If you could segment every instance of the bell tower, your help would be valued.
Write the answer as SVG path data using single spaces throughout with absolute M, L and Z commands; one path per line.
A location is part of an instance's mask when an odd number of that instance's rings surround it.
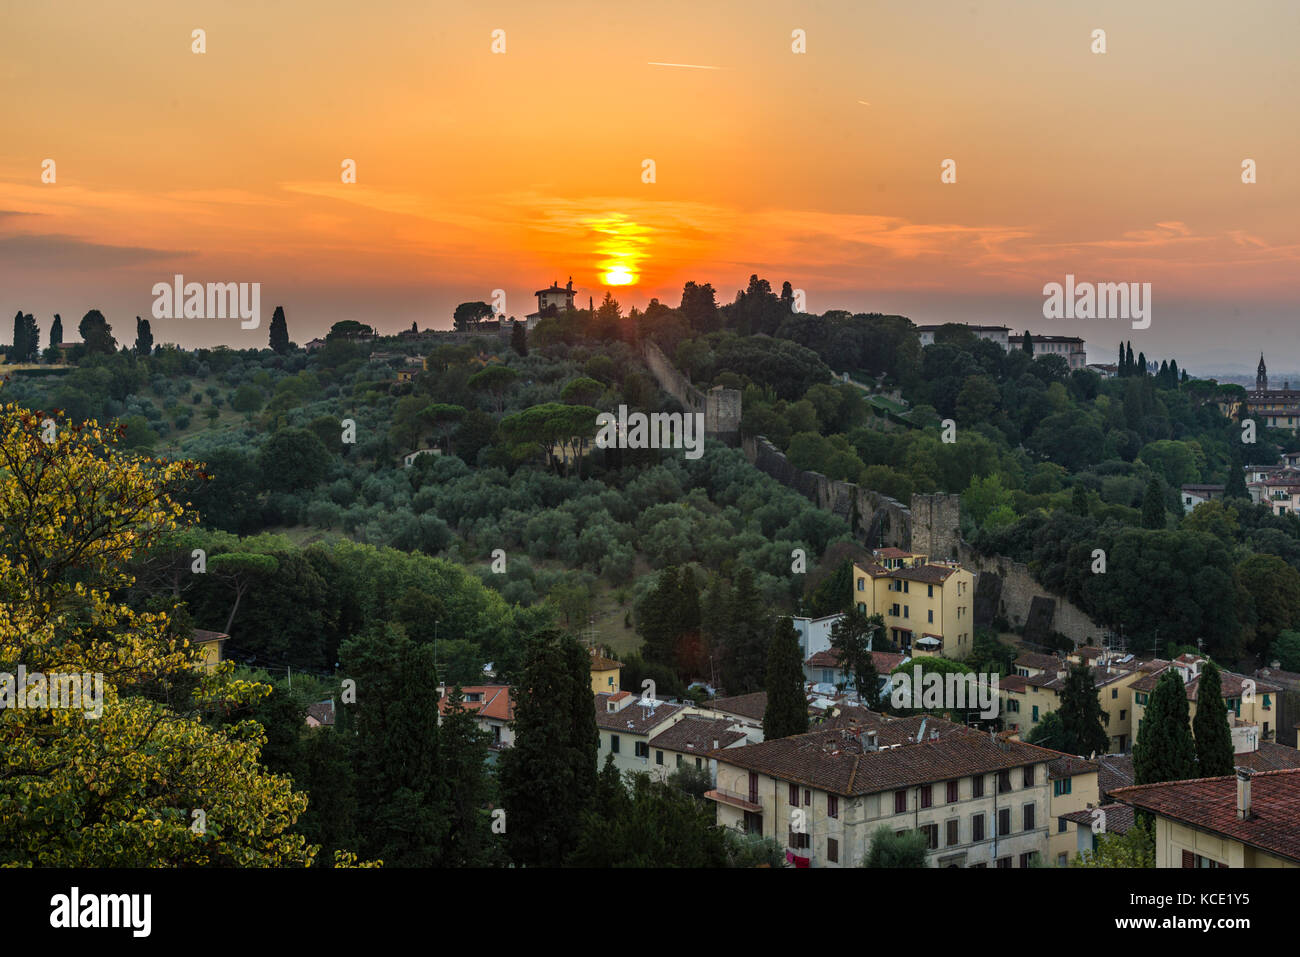
M 1268 389 L 1268 380 L 1264 358 L 1262 352 L 1257 370 L 1256 387 L 1256 392 L 1266 392 Z

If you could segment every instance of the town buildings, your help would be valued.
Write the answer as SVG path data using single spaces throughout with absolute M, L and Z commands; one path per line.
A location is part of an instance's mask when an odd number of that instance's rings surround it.
M 892 548 L 874 549 L 871 562 L 853 565 L 854 600 L 859 610 L 867 615 L 882 614 L 890 641 L 909 654 L 939 654 L 957 660 L 965 659 L 972 651 L 974 626 L 973 609 L 974 576 L 955 562 L 930 562 L 925 555 Z
M 1270 389 L 1264 357 L 1261 353 L 1254 390 L 1248 391 L 1245 402 L 1245 416 L 1253 418 L 1263 426 L 1295 432 L 1300 425 L 1300 390 L 1291 390 L 1288 382 L 1284 383 L 1282 389 Z
M 1058 355 L 1066 359 L 1071 370 L 1087 368 L 1085 341 L 1078 337 L 1049 335 L 1030 335 L 1030 339 L 1033 357 L 1038 358 L 1045 355 Z M 1009 348 L 1024 348 L 1024 334 L 1008 336 Z

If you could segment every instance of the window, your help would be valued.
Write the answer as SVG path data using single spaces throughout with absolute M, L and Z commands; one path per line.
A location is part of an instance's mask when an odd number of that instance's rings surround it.
M 933 598 L 934 589 L 932 585 L 928 585 L 927 588 L 928 590 L 927 597 Z
M 902 583 L 902 589 L 904 593 L 909 593 L 909 582 L 905 580 Z
M 827 839 L 827 861 L 833 863 L 838 863 L 838 841 L 835 839 Z
M 933 623 L 934 619 L 934 615 L 933 610 L 927 610 L 928 619 L 928 623 Z
M 695 765 L 697 769 L 702 768 L 702 758 L 696 756 L 695 761 Z
M 907 809 L 907 795 L 906 790 L 895 790 L 894 797 L 894 813 L 905 813 Z
M 1072 791 L 1072 778 L 1058 780 L 1053 782 L 1053 790 L 1054 796 L 1061 796 L 1070 794 Z
M 810 845 L 810 835 L 805 832 L 800 834 L 790 830 L 789 839 L 789 846 L 794 849 L 807 849 Z
M 1036 819 L 1036 806 L 1033 804 L 1025 804 L 1023 807 L 1023 830 L 1030 831 L 1035 829 Z
M 985 838 L 985 815 L 981 813 L 972 816 L 971 820 L 972 830 L 972 842 L 982 842 Z
M 1009 793 L 1012 789 L 1009 770 L 998 771 L 998 793 Z
M 638 758 L 649 758 L 649 747 L 648 742 L 636 742 L 635 747 L 635 753 Z
M 1111 688 L 1111 699 L 1118 699 L 1118 688 Z
M 795 784 L 792 783 L 788 785 L 788 802 L 790 806 L 797 807 L 799 804 L 799 787 Z
M 1012 859 L 1009 857 L 998 858 L 996 866 L 1000 869 L 1010 869 L 1012 865 Z
M 683 756 L 680 754 L 676 754 L 676 767 L 681 768 L 683 764 Z
M 758 774 L 750 771 L 748 784 L 749 798 L 749 803 L 758 804 Z
M 1058 834 L 1062 833 L 1066 833 L 1068 828 L 1068 822 L 1063 818 L 1058 818 Z
M 833 819 L 838 818 L 838 796 L 834 795 L 827 795 L 827 816 Z
M 611 753 L 617 754 L 620 750 L 619 744 L 620 744 L 618 735 L 610 734 L 610 747 Z
M 972 798 L 979 798 L 984 796 L 984 775 L 977 775 L 971 777 L 972 789 Z
M 920 787 L 920 807 L 924 809 L 932 806 L 932 786 L 927 784 Z
M 858 611 L 865 613 L 866 607 L 864 603 L 858 602 L 857 607 Z
M 1037 856 L 1037 852 L 1029 852 L 1020 854 L 1020 861 L 1019 866 L 1023 869 L 1033 866 L 1034 860 Z
M 958 789 L 958 782 L 954 780 L 946 783 L 946 797 L 947 803 L 955 803 L 959 800 Z
M 903 618 L 909 618 L 909 610 L 910 612 L 909 606 L 903 605 Z
M 1120 720 L 1125 720 L 1127 715 L 1126 709 L 1121 709 L 1120 714 Z
M 804 800 L 803 802 L 804 806 L 811 806 L 811 789 L 804 789 Z
M 1135 703 L 1144 707 L 1147 703 L 1147 694 L 1143 693 L 1135 693 Z
M 1006 704 L 1006 710 L 1011 713 L 1020 713 L 1020 702 L 1014 698 L 1008 698 Z
M 1035 780 L 1035 768 L 1032 764 L 1024 767 L 1023 772 L 1023 786 L 1027 788 L 1034 786 Z
M 1011 834 L 1011 810 L 1008 808 L 1003 808 L 998 811 L 997 831 L 996 836 L 1002 837 Z
M 898 603 L 894 603 L 891 607 L 891 611 L 890 612 L 891 616 L 896 617 L 900 616 L 900 606 Z
M 939 843 L 938 828 L 938 824 L 927 824 L 921 826 L 920 830 L 925 834 L 927 847 L 928 850 L 934 850 L 938 849 Z
M 1058 854 L 1057 863 L 1058 867 L 1068 867 L 1068 854 L 1063 852 L 1063 853 Z
M 865 590 L 865 580 L 862 576 L 857 579 L 857 590 L 861 591 Z
M 972 869 L 987 868 L 987 864 L 984 862 L 981 862 L 970 865 L 971 870 Z
M 1039 707 L 1035 704 L 1032 708 L 1032 721 L 1036 723 L 1039 719 Z
M 614 679 L 611 675 L 607 680 L 607 684 L 612 687 L 614 683 Z
M 953 846 L 959 843 L 959 822 L 956 820 L 951 820 L 946 823 L 946 846 Z

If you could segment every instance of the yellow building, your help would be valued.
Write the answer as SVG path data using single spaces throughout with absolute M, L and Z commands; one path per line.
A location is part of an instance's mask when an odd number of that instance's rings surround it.
M 1015 674 L 1003 678 L 999 685 L 1004 727 L 1017 731 L 1022 738 L 1048 714 L 1059 709 L 1069 665 L 1090 663 L 1106 730 L 1110 740 L 1108 750 L 1112 753 L 1125 753 L 1131 749 L 1134 731 L 1131 686 L 1146 675 L 1128 655 L 1122 660 L 1112 660 L 1098 649 L 1080 648 L 1065 660 L 1050 655 L 1027 653 L 1017 658 L 1014 663 Z
M 1119 788 L 1113 794 L 1116 799 L 1155 816 L 1155 866 L 1162 868 L 1300 868 L 1300 817 L 1295 812 L 1300 803 L 1300 769 L 1253 773 L 1241 767 L 1235 775 Z
M 712 783 L 716 783 L 716 763 L 709 753 L 742 745 L 748 740 L 745 730 L 734 722 L 727 719 L 688 715 L 652 736 L 649 741 L 650 757 L 649 771 L 658 779 L 664 780 L 677 769 L 709 770 Z
M 833 718 L 811 733 L 711 752 L 717 762 L 716 787 L 705 795 L 716 804 L 718 825 L 771 837 L 786 845 L 787 859 L 797 867 L 858 867 L 867 855 L 873 835 L 881 825 L 895 832 L 919 829 L 927 838 L 929 867 L 1029 867 L 1046 856 L 1049 845 L 1049 763 L 1061 754 L 931 717 L 888 718 L 868 713 L 867 720 L 852 719 Z
M 193 641 L 203 654 L 202 668 L 208 673 L 212 673 L 216 667 L 223 659 L 224 644 L 229 638 L 228 634 L 194 628 Z
M 1098 802 L 1098 763 L 1078 757 L 1063 755 L 1048 764 L 1048 777 L 1050 784 L 1049 811 L 1051 830 L 1047 862 L 1059 867 L 1066 867 L 1077 851 L 1078 837 L 1075 829 L 1070 827 L 1070 821 L 1062 816 L 1089 809 Z
M 592 648 L 590 652 L 591 656 L 591 684 L 593 694 L 615 694 L 620 691 L 621 663 L 600 654 L 598 649 Z
M 913 654 L 939 654 L 959 661 L 972 652 L 974 628 L 973 613 L 974 575 L 953 562 L 931 563 L 924 554 L 907 552 L 894 548 L 874 549 L 872 563 L 854 566 L 854 600 L 859 610 L 868 615 L 882 614 L 890 640 L 907 652 Z
M 1276 736 L 1279 698 L 1283 688 L 1268 682 L 1220 670 L 1222 695 L 1226 702 L 1235 753 L 1256 751 L 1260 741 L 1270 741 Z M 1189 704 L 1189 718 L 1195 718 L 1201 673 L 1206 658 L 1185 654 L 1172 661 L 1157 659 L 1144 665 L 1145 674 L 1131 685 L 1132 696 L 1133 736 L 1137 735 L 1150 698 L 1163 674 L 1171 668 L 1179 673 L 1185 686 Z

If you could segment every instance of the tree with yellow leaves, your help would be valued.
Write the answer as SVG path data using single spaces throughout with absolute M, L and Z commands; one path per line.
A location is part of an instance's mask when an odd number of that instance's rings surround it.
M 197 464 L 129 455 L 121 449 L 121 431 L 0 405 L 0 706 L 0 838 L 0 866 L 310 866 L 318 849 L 290 830 L 309 800 L 289 779 L 268 773 L 257 761 L 264 738 L 259 725 L 247 720 L 222 731 L 202 724 L 202 714 L 236 708 L 270 692 L 268 686 L 231 679 L 229 663 L 203 675 L 197 650 L 177 635 L 166 614 L 134 611 L 119 598 L 133 583 L 125 567 L 132 556 L 188 524 L 178 491 L 203 473 Z M 102 676 L 100 709 L 73 705 L 24 692 L 71 675 Z M 336 863 L 356 863 L 345 853 Z

